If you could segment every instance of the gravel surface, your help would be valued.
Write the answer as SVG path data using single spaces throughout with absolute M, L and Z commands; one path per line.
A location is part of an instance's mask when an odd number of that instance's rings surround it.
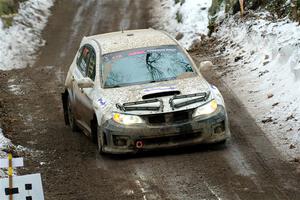
M 120 30 L 120 26 L 131 29 L 138 28 L 145 28 L 151 26 L 148 22 L 151 18 L 151 1 L 143 0 L 111 0 L 93 1 L 57 0 L 52 10 L 52 15 L 42 37 L 48 42 L 40 51 L 36 64 L 31 68 L 0 72 L 0 96 L 1 104 L 0 111 L 6 115 L 1 117 L 5 133 L 15 144 L 19 144 L 31 150 L 29 155 L 25 155 L 25 168 L 19 172 L 23 174 L 40 172 L 42 174 L 46 200 L 77 200 L 148 199 L 181 199 L 186 200 L 193 199 L 197 200 L 202 199 L 279 199 L 300 199 L 300 170 L 299 163 L 284 161 L 230 89 L 220 81 L 218 75 L 211 69 L 204 69 L 203 73 L 208 79 L 219 87 L 225 98 L 228 108 L 231 125 L 232 139 L 224 146 L 203 146 L 150 153 L 134 156 L 117 157 L 101 156 L 97 153 L 96 145 L 81 133 L 74 134 L 64 123 L 60 98 L 66 73 L 81 39 L 85 35 Z M 192 54 L 199 59 L 204 59 L 205 53 L 210 49 L 203 49 Z M 18 93 L 9 90 L 9 85 L 17 85 Z

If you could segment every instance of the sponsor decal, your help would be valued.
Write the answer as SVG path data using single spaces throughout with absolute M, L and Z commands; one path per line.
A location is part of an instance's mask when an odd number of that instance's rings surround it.
M 104 108 L 107 104 L 106 100 L 102 98 L 100 98 L 98 99 L 99 105 L 102 107 L 100 108 Z
M 145 54 L 145 51 L 135 51 L 137 52 L 132 52 L 128 54 L 128 56 L 132 56 L 136 55 Z
M 147 53 L 164 52 L 174 52 L 178 50 L 174 48 L 175 49 L 151 49 L 147 50 Z

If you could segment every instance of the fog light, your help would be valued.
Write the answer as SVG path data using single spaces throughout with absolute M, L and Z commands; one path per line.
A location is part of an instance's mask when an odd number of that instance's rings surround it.
M 225 123 L 223 122 L 215 126 L 214 131 L 215 134 L 219 134 L 224 132 L 225 130 Z
M 127 144 L 127 138 L 126 137 L 114 136 L 114 145 L 119 146 L 126 146 Z
M 223 132 L 221 127 L 219 126 L 214 129 L 214 133 L 218 134 Z

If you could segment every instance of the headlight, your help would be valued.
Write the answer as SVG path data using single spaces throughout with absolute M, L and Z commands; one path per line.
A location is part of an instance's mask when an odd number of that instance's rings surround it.
M 203 106 L 197 108 L 193 115 L 193 117 L 196 117 L 202 115 L 207 115 L 212 113 L 217 110 L 218 105 L 216 100 L 213 100 Z
M 113 116 L 113 120 L 118 123 L 121 124 L 127 125 L 138 124 L 143 123 L 143 121 L 139 116 L 131 115 L 127 115 L 118 113 L 114 113 Z

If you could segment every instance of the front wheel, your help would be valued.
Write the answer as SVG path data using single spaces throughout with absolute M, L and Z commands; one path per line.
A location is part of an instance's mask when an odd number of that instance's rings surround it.
M 213 145 L 221 147 L 225 147 L 226 145 L 227 140 L 225 139 L 223 140 L 222 140 L 213 144 Z
M 97 145 L 99 154 L 103 154 L 102 155 L 104 154 L 103 147 L 103 134 L 99 126 L 97 129 Z
M 68 118 L 69 124 L 71 128 L 72 131 L 75 132 L 79 130 L 78 126 L 77 126 L 75 118 L 73 112 L 70 100 L 68 100 L 68 108 L 67 106 L 68 110 L 67 109 L 68 113 Z

